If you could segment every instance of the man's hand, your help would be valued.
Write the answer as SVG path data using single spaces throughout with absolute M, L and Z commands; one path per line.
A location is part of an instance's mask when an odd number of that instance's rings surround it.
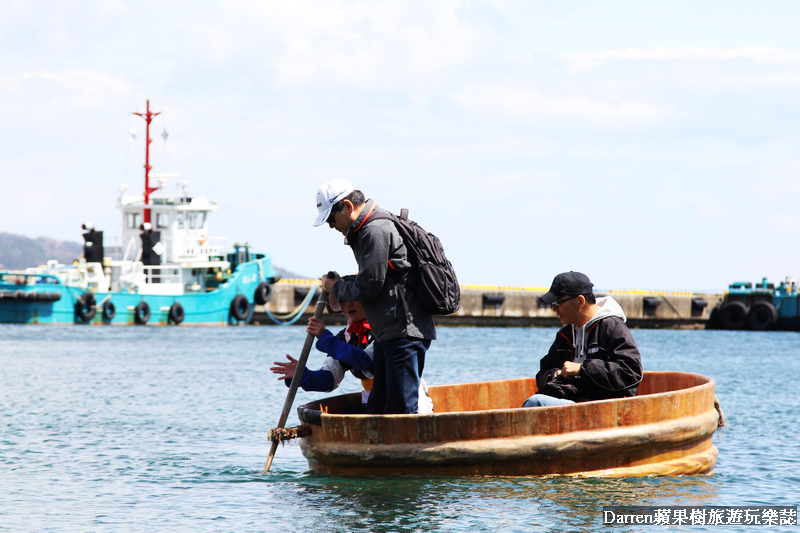
M 326 329 L 325 325 L 321 319 L 313 315 L 308 321 L 307 332 L 312 334 L 319 339 L 322 335 Z
M 554 377 L 562 376 L 567 379 L 571 379 L 577 376 L 581 368 L 581 364 L 569 361 L 565 361 L 561 369 L 555 372 Z
M 327 273 L 322 276 L 320 286 L 323 292 L 330 294 L 332 293 L 332 289 L 335 284 L 339 281 L 341 281 L 341 277 L 335 271 L 333 278 L 329 278 Z
M 297 366 L 297 361 L 287 354 L 286 356 L 290 362 L 274 362 L 275 367 L 271 367 L 270 369 L 273 373 L 280 374 L 277 379 L 281 380 L 286 379 L 292 379 L 295 373 Z
M 332 312 L 338 313 L 342 312 L 342 307 L 341 302 L 334 298 L 332 294 L 328 293 L 328 301 L 329 311 L 334 311 Z

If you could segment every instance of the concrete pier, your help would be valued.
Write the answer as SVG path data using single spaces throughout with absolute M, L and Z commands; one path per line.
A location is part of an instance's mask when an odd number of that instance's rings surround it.
M 535 299 L 546 292 L 548 288 L 532 287 L 473 286 L 461 286 L 461 308 L 453 315 L 435 317 L 437 325 L 448 326 L 542 327 L 557 327 L 562 325 L 551 308 L 539 308 Z M 628 326 L 635 328 L 704 328 L 711 311 L 724 298 L 724 294 L 702 294 L 686 292 L 640 291 L 597 291 L 597 296 L 612 296 L 622 307 L 628 319 Z M 294 311 L 310 291 L 317 292 L 318 280 L 283 280 L 273 286 L 273 297 L 266 307 L 273 316 L 284 316 Z M 252 320 L 253 324 L 267 325 L 274 324 L 261 306 L 257 306 Z M 313 296 L 309 306 L 295 324 L 304 326 L 313 312 L 317 296 Z M 326 323 L 332 325 L 346 323 L 342 314 L 330 315 L 326 313 L 323 318 Z

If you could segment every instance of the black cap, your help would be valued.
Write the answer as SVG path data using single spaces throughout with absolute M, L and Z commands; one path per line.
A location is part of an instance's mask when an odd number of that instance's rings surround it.
M 564 295 L 584 295 L 592 293 L 592 289 L 593 285 L 586 275 L 578 272 L 570 271 L 557 275 L 554 279 L 548 292 L 536 299 L 537 303 L 543 306 L 547 306 L 551 305 Z

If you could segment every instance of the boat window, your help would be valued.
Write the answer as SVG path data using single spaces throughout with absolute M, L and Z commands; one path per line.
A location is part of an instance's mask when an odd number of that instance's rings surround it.
M 202 229 L 204 226 L 205 219 L 206 215 L 206 212 L 199 212 L 198 214 L 198 218 L 197 227 Z
M 164 228 L 168 227 L 169 215 L 166 213 L 157 213 L 156 218 L 156 224 L 158 228 Z
M 139 225 L 139 213 L 129 212 L 127 215 L 127 229 L 136 229 Z
M 186 216 L 188 216 L 189 226 L 190 229 L 195 229 L 196 225 L 196 217 L 194 213 L 191 213 Z
M 183 229 L 184 227 L 183 218 L 183 214 L 181 213 L 177 213 L 176 216 L 176 220 L 179 229 Z

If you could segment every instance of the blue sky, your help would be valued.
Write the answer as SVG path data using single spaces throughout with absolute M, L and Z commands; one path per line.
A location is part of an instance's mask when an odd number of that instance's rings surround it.
M 220 202 L 210 233 L 250 243 L 288 270 L 312 276 L 330 270 L 354 272 L 355 262 L 339 236 L 327 227 L 313 228 L 315 191 L 323 181 L 344 177 L 388 209 L 410 208 L 411 217 L 441 238 L 463 284 L 548 286 L 554 275 L 565 270 L 584 270 L 599 288 L 721 292 L 729 282 L 800 275 L 800 253 L 794 243 L 800 224 L 800 120 L 800 51 L 798 2 L 465 2 L 76 1 L 8 0 L 0 3 L 0 157 L 2 161 L 0 231 L 78 241 L 81 222 L 92 221 L 110 237 L 119 234 L 120 217 L 115 204 L 121 182 L 138 192 L 143 187 L 143 121 L 130 113 L 143 110 L 147 99 L 159 115 L 152 131 L 154 172 L 178 172 L 191 183 L 191 192 Z M 165 194 L 178 194 L 176 184 L 167 184 Z M 129 128 L 139 135 L 130 143 Z

